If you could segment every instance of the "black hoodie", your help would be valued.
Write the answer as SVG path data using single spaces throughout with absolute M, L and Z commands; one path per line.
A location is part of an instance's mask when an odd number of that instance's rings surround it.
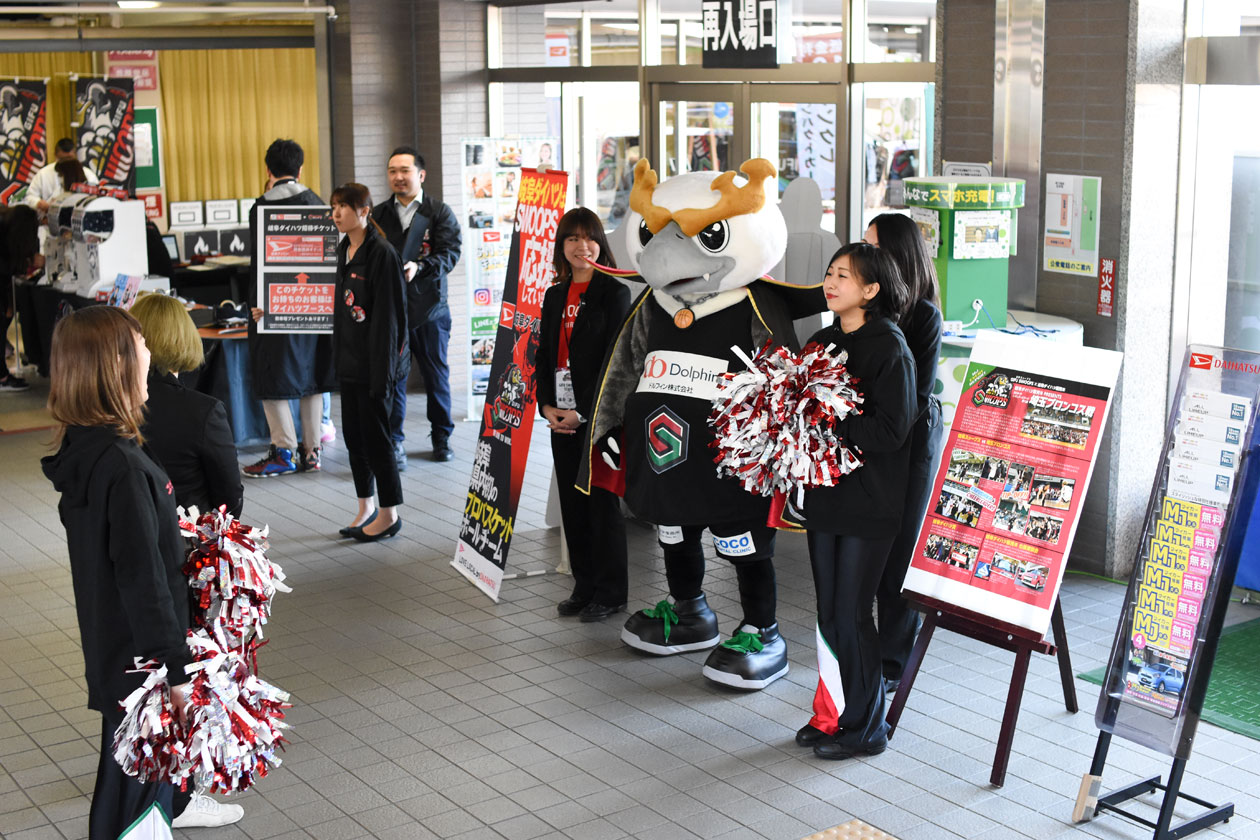
M 182 571 L 185 547 L 179 531 L 173 486 L 161 468 L 134 441 L 118 436 L 111 427 L 69 427 L 59 452 L 42 460 L 43 471 L 61 494 L 58 513 L 65 528 L 85 665 L 89 707 L 111 715 L 118 714 L 118 702 L 143 683 L 143 675 L 127 674 L 137 656 L 166 664 L 171 685 L 188 682 L 183 668 L 192 660 L 185 636 L 189 626 L 188 583 Z
M 885 317 L 871 320 L 852 333 L 844 333 L 838 322 L 816 333 L 810 340 L 825 345 L 834 344 L 833 355 L 848 349 L 847 371 L 860 380 L 856 387 L 864 398 L 861 415 L 851 415 L 837 426 L 837 433 L 848 446 L 860 448 L 864 466 L 838 480 L 837 486 L 806 491 L 805 528 L 825 533 L 871 538 L 896 536 L 904 506 L 909 459 L 909 433 L 917 415 L 915 363 L 900 329 Z

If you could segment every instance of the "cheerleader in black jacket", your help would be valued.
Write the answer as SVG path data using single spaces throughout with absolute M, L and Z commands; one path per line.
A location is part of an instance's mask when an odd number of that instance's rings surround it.
M 894 543 L 877 592 L 878 628 L 884 677 L 890 694 L 895 694 L 918 631 L 919 613 L 910 607 L 900 593 L 928 505 L 942 445 L 943 424 L 940 401 L 933 395 L 944 327 L 938 303 L 938 280 L 918 225 L 907 216 L 887 212 L 874 218 L 863 239 L 888 253 L 896 263 L 909 290 L 907 309 L 899 323 L 916 365 L 916 413 L 910 436 L 909 469 L 902 527 Z
M 330 198 L 335 226 L 346 235 L 339 245 L 333 340 L 335 365 L 341 393 L 343 434 L 358 499 L 358 512 L 350 526 L 339 533 L 366 543 L 395 536 L 402 528 L 396 507 L 403 502 L 400 478 L 389 431 L 390 402 L 396 383 L 404 382 L 410 367 L 406 312 L 406 291 L 400 259 L 369 215 L 372 205 L 370 193 L 364 185 L 350 182 L 336 189 Z M 379 511 L 373 497 L 378 489 L 380 505 Z
M 578 615 L 583 622 L 599 621 L 623 609 L 627 601 L 628 578 L 625 529 L 618 497 L 606 490 L 592 486 L 589 497 L 575 487 L 588 432 L 587 418 L 591 416 L 603 360 L 631 305 L 629 289 L 613 277 L 594 272 L 586 259 L 616 268 L 599 218 L 587 208 L 574 208 L 561 218 L 557 230 L 553 260 L 558 281 L 548 289 L 543 300 L 535 376 L 538 409 L 552 431 L 552 451 L 559 489 L 561 512 L 574 582 L 573 594 L 557 606 L 562 616 Z
M 817 756 L 832 759 L 883 752 L 887 742 L 879 641 L 872 614 L 875 593 L 901 522 L 909 457 L 909 432 L 916 415 L 915 362 L 894 319 L 903 311 L 909 294 L 894 261 L 886 252 L 862 241 L 841 248 L 830 263 L 823 285 L 835 322 L 812 337 L 811 341 L 833 346 L 833 355 L 848 350 L 847 368 L 858 380 L 864 398 L 860 414 L 847 417 L 836 430 L 846 445 L 859 449 L 865 464 L 832 487 L 807 490 L 804 513 L 818 606 L 817 638 L 819 675 L 812 719 L 795 736 L 801 746 L 812 746 Z

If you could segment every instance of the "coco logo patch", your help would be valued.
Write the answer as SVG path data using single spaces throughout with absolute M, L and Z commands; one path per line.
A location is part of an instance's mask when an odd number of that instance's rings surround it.
M 723 537 L 713 535 L 713 542 L 716 552 L 725 557 L 742 557 L 756 554 L 756 546 L 750 530 L 741 534 Z
M 645 422 L 647 445 L 646 451 L 649 464 L 655 473 L 660 474 L 686 461 L 689 432 L 689 424 L 668 408 L 663 406 L 648 416 Z

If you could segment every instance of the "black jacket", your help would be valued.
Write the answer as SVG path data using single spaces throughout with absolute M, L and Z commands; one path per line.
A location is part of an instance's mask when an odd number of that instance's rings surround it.
M 189 587 L 182 569 L 186 550 L 179 532 L 173 486 L 161 468 L 133 441 L 120 437 L 108 427 L 71 427 L 57 453 L 42 459 L 43 471 L 61 494 L 58 510 L 65 528 L 88 687 L 88 707 L 117 715 L 117 703 L 143 682 L 143 675 L 129 674 L 134 657 L 151 658 L 167 666 L 170 681 L 174 686 L 187 681 L 184 668 L 192 658 L 185 639 L 189 624 Z
M 888 319 L 879 318 L 846 335 L 837 322 L 815 334 L 810 340 L 825 345 L 834 344 L 833 355 L 848 349 L 847 370 L 860 380 L 856 387 L 864 398 L 861 415 L 851 415 L 838 425 L 837 432 L 847 445 L 860 450 L 864 465 L 840 479 L 835 487 L 812 489 L 806 492 L 805 527 L 819 532 L 871 538 L 895 536 L 899 527 L 905 499 L 910 447 L 909 434 L 916 416 L 916 384 L 915 363 L 900 329 Z
M 629 309 L 631 296 L 629 288 L 615 279 L 596 272 L 584 293 L 569 340 L 569 365 L 575 394 L 576 410 L 584 417 L 590 418 L 599 382 L 599 376 L 606 353 L 616 337 Z M 565 307 L 572 281 L 564 280 L 551 286 L 545 294 L 541 312 L 541 327 L 535 371 L 538 406 L 556 405 L 555 380 L 554 376 Z
M 921 299 L 913 304 L 910 311 L 902 319 L 900 327 L 914 359 L 916 374 L 916 419 L 924 416 L 932 399 L 937 376 L 943 332 L 943 324 L 941 312 L 932 302 Z
M 404 280 L 400 260 L 396 253 L 372 226 L 368 225 L 364 240 L 351 260 L 347 261 L 349 239 L 345 236 L 338 246 L 337 287 L 334 304 L 334 345 L 338 381 L 368 385 L 371 397 L 382 399 L 393 393 L 394 383 L 406 380 L 410 362 Z
M 249 323 L 250 356 L 253 392 L 257 399 L 293 399 L 335 390 L 331 335 L 293 333 L 271 333 L 258 335 L 255 324 L 251 319 Z M 287 181 L 275 186 L 256 201 L 249 211 L 250 238 L 256 237 L 258 207 L 263 206 L 316 206 L 325 204 L 315 193 L 294 181 Z M 251 250 L 251 269 L 249 283 L 251 305 L 256 305 L 257 278 L 256 263 L 259 246 L 255 241 Z
M 450 313 L 447 303 L 447 276 L 459 260 L 461 253 L 461 229 L 454 213 L 449 206 L 429 195 L 424 194 L 408 228 L 402 229 L 393 197 L 373 207 L 372 215 L 399 256 L 402 263 L 417 262 L 418 268 L 407 289 L 408 321 L 412 326 L 430 322 Z
M 225 505 L 233 516 L 239 517 L 243 506 L 243 488 L 233 435 L 222 403 L 213 397 L 185 387 L 174 375 L 152 372 L 149 379 L 149 396 L 146 406 L 147 420 L 142 432 L 148 448 L 174 484 L 176 502 L 186 508 L 194 505 L 203 513 Z

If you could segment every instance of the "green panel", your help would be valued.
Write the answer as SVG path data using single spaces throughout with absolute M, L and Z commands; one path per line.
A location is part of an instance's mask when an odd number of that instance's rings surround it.
M 158 124 L 158 109 L 154 107 L 135 107 L 134 112 L 134 121 L 137 128 L 142 125 L 148 125 L 152 142 L 152 165 L 146 166 L 136 165 L 136 189 L 153 189 L 162 187 Z
M 1099 209 L 1100 177 L 1082 177 L 1082 212 L 1081 249 L 1087 252 L 1096 251 L 1099 231 Z
M 937 272 L 940 285 L 942 314 L 945 320 L 956 320 L 968 325 L 976 315 L 972 305 L 973 299 L 980 298 L 989 317 L 982 312 L 978 321 L 968 329 L 1005 327 L 1007 306 L 1009 259 L 983 259 L 955 260 L 948 257 L 953 253 L 954 229 L 953 211 L 944 210 L 940 212 L 941 240 L 938 256 L 933 262 Z
M 1022 179 L 999 178 L 964 180 L 942 177 L 926 177 L 905 179 L 905 200 L 908 205 L 936 209 L 1013 209 L 1024 206 L 1025 183 Z

